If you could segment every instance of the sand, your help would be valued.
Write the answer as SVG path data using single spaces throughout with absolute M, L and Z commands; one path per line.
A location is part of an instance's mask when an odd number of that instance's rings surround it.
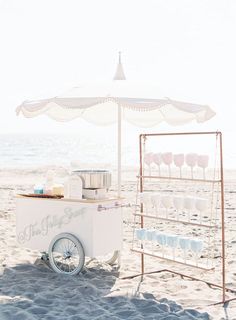
M 79 275 L 70 277 L 59 275 L 51 270 L 47 263 L 41 260 L 39 252 L 18 247 L 15 236 L 15 194 L 22 192 L 28 192 L 32 189 L 32 185 L 45 174 L 45 168 L 40 170 L 36 168 L 29 170 L 4 170 L 0 171 L 0 268 L 0 319 L 18 320 L 39 319 L 135 319 L 185 320 L 190 319 L 236 319 L 236 300 L 229 303 L 223 307 L 222 304 L 213 305 L 221 300 L 221 290 L 209 287 L 206 283 L 184 279 L 179 276 L 167 272 L 145 275 L 143 279 L 139 277 L 128 279 L 123 278 L 140 272 L 140 254 L 131 253 L 133 217 L 131 208 L 124 209 L 124 247 L 122 254 L 120 268 L 96 261 L 90 262 Z M 230 174 L 231 180 L 225 184 L 226 193 L 227 257 L 226 265 L 227 273 L 227 287 L 236 288 L 236 200 L 234 194 L 236 184 L 235 173 Z M 161 262 L 159 259 L 151 258 L 145 258 L 146 271 L 162 270 L 166 268 L 171 269 L 203 278 L 220 281 L 220 276 L 215 273 L 198 272 L 194 270 L 174 264 Z M 132 199 L 135 195 L 136 182 L 133 173 L 126 176 L 126 183 L 123 187 L 126 195 Z M 67 170 L 63 168 L 57 168 L 58 176 L 62 177 L 66 174 Z M 236 298 L 234 294 L 227 293 L 228 298 Z

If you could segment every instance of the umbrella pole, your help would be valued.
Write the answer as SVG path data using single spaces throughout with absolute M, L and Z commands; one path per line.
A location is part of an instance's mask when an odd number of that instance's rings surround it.
M 118 177 L 117 182 L 118 180 L 118 197 L 122 196 L 121 195 L 121 131 L 122 113 L 121 106 L 122 105 L 118 104 L 118 166 L 117 171 Z

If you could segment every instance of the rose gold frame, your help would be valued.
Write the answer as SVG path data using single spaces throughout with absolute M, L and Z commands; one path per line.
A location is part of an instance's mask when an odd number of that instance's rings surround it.
M 222 275 L 222 281 L 221 285 L 212 283 L 186 275 L 184 275 L 181 273 L 167 269 L 151 272 L 149 273 L 162 272 L 169 272 L 180 275 L 182 277 L 190 278 L 194 280 L 197 280 L 222 289 L 222 303 L 236 299 L 236 298 L 230 299 L 226 301 L 226 297 L 225 295 L 226 291 L 236 293 L 236 290 L 228 288 L 226 288 L 226 281 L 225 277 L 226 273 L 225 268 L 225 224 L 224 201 L 224 181 L 223 158 L 223 152 L 222 133 L 217 131 L 215 132 L 191 132 L 169 133 L 162 133 L 140 134 L 139 139 L 139 159 L 140 165 L 139 176 L 140 192 L 144 192 L 144 179 L 147 178 L 155 179 L 156 178 L 166 178 L 164 177 L 152 176 L 148 176 L 144 175 L 143 158 L 143 143 L 147 137 L 152 136 L 152 137 L 169 136 L 197 135 L 214 135 L 219 138 L 219 142 L 220 174 L 220 180 L 207 180 L 195 179 L 173 178 L 169 177 L 165 179 L 200 181 L 215 183 L 220 183 L 220 192 L 221 214 L 221 245 L 222 263 L 221 267 Z M 141 253 L 141 274 L 135 275 L 130 277 L 143 276 L 148 273 L 145 273 L 145 264 L 144 257 L 147 253 L 143 253 L 143 248 L 141 245 L 141 251 L 132 249 L 132 251 Z M 141 227 L 142 229 L 144 226 L 144 218 L 146 217 L 143 213 L 143 206 L 141 203 L 140 210 L 140 214 L 135 214 L 140 217 Z M 160 257 L 148 253 L 149 256 L 160 258 Z

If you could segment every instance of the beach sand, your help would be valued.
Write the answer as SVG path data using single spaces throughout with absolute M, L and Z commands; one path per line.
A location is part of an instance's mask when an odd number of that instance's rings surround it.
M 71 320 L 82 319 L 161 319 L 165 320 L 218 319 L 236 319 L 236 300 L 229 303 L 224 307 L 220 304 L 213 305 L 221 300 L 222 293 L 219 289 L 211 287 L 202 282 L 189 280 L 168 272 L 163 272 L 145 275 L 142 282 L 140 276 L 132 279 L 121 279 L 140 272 L 140 255 L 130 251 L 132 244 L 132 229 L 133 223 L 132 208 L 123 209 L 124 231 L 124 247 L 122 251 L 121 268 L 94 261 L 87 265 L 79 275 L 70 277 L 59 275 L 52 271 L 48 265 L 40 259 L 40 252 L 18 247 L 15 235 L 15 194 L 32 191 L 32 185 L 46 173 L 45 169 L 35 169 L 27 170 L 4 170 L 0 171 L 0 269 L 0 319 L 18 320 L 37 319 L 67 319 Z M 225 183 L 226 227 L 226 248 L 227 258 L 226 265 L 227 275 L 226 279 L 227 287 L 236 288 L 236 201 L 235 197 L 236 173 L 229 173 L 231 180 Z M 220 281 L 220 275 L 215 272 L 207 273 L 176 264 L 167 263 L 152 257 L 145 257 L 145 272 L 168 268 L 200 278 L 205 278 L 209 281 Z M 125 195 L 132 201 L 135 196 L 136 184 L 134 173 L 126 176 L 126 181 L 123 187 Z M 68 172 L 63 168 L 57 168 L 58 175 L 62 177 Z M 236 298 L 235 294 L 227 293 L 227 298 Z

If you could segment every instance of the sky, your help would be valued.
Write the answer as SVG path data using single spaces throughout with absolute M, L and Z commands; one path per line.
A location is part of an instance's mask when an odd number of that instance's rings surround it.
M 43 116 L 31 120 L 15 116 L 15 109 L 23 100 L 57 95 L 84 81 L 109 80 L 113 78 L 118 58 L 118 51 L 122 51 L 122 60 L 127 80 L 154 81 L 170 98 L 177 96 L 183 100 L 210 105 L 218 113 L 214 119 L 201 126 L 192 124 L 176 130 L 186 130 L 193 129 L 202 130 L 209 129 L 225 131 L 229 138 L 234 142 L 235 132 L 235 102 L 236 46 L 235 42 L 236 24 L 236 0 L 230 0 L 85 0 L 0 0 L 0 39 L 1 43 L 0 58 L 0 133 L 56 133 L 60 132 L 73 133 L 86 130 L 90 134 L 105 134 L 115 128 L 93 128 L 82 120 L 76 120 L 65 124 L 57 123 Z M 172 130 L 167 125 L 163 124 L 149 131 Z M 140 129 L 125 125 L 130 135 L 137 133 Z

